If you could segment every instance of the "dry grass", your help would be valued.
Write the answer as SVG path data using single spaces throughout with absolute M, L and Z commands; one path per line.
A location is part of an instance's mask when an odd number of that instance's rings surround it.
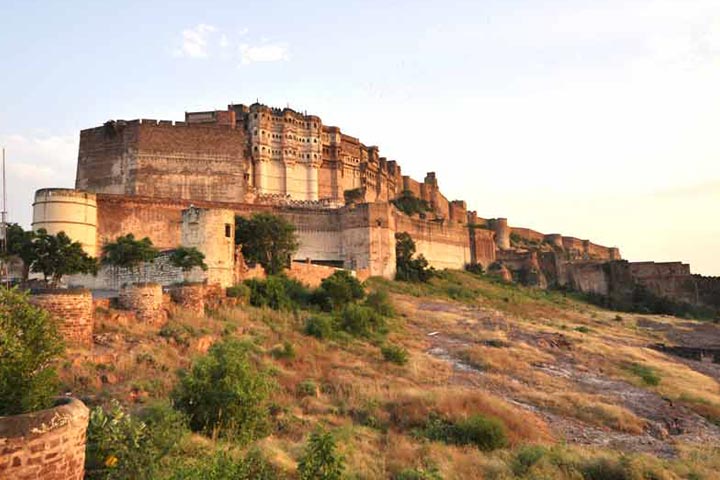
M 215 341 L 230 336 L 254 343 L 258 363 L 271 370 L 279 387 L 272 399 L 279 409 L 276 432 L 256 443 L 272 462 L 292 474 L 309 432 L 321 425 L 334 431 L 353 478 L 384 479 L 408 468 L 437 468 L 444 479 L 487 478 L 514 478 L 512 469 L 518 449 L 527 444 L 543 445 L 543 455 L 527 478 L 580 478 L 576 468 L 600 455 L 619 462 L 621 451 L 552 446 L 563 440 L 542 415 L 517 405 L 514 401 L 591 426 L 632 434 L 643 433 L 647 420 L 619 404 L 617 397 L 590 389 L 564 370 L 623 380 L 685 404 L 707 418 L 720 418 L 720 388 L 716 381 L 667 356 L 644 347 L 663 339 L 661 334 L 636 327 L 636 315 L 616 315 L 554 292 L 547 293 L 500 284 L 457 271 L 428 285 L 403 284 L 372 279 L 372 286 L 390 291 L 398 313 L 387 341 L 404 346 L 409 352 L 408 365 L 399 366 L 383 361 L 378 344 L 362 341 L 321 341 L 301 334 L 307 313 L 278 312 L 244 306 L 220 310 L 204 317 L 176 311 L 160 336 L 160 327 L 116 320 L 112 312 L 98 321 L 96 332 L 107 334 L 108 345 L 95 347 L 92 355 L 82 350 L 72 351 L 60 374 L 70 390 L 101 402 L 113 396 L 128 404 L 166 397 L 175 383 L 177 369 L 186 367 Z M 424 440 L 414 433 L 434 414 L 455 421 L 477 413 L 498 418 L 506 425 L 511 448 L 491 453 Z M 626 478 L 687 478 L 692 472 L 711 479 L 720 468 L 720 453 L 715 446 L 680 445 L 677 460 L 664 462 L 645 456 L 628 456 L 632 471 L 652 471 L 655 476 Z M 201 436 L 184 441 L 182 455 L 200 460 L 220 445 Z M 448 356 L 476 367 L 474 371 L 456 370 L 451 362 L 428 353 L 437 344 L 430 332 L 440 332 Z M 647 385 L 625 367 L 632 362 L 648 366 L 662 378 L 658 386 Z M 277 359 L 271 352 L 289 342 L 295 356 Z M 308 380 L 318 385 L 314 394 L 298 394 L 298 386 Z M 569 344 L 561 349 L 545 340 L 561 336 Z M 672 328 L 672 318 L 658 319 Z

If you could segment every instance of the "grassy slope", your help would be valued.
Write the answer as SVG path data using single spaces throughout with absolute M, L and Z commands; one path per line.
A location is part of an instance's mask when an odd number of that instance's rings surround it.
M 407 366 L 397 366 L 384 361 L 377 344 L 359 341 L 337 343 L 306 337 L 300 331 L 307 312 L 283 313 L 242 306 L 199 318 L 178 311 L 159 335 L 156 328 L 125 323 L 112 312 L 106 312 L 99 328 L 107 344 L 89 353 L 76 350 L 61 372 L 69 390 L 100 402 L 114 397 L 129 405 L 166 397 L 176 378 L 175 372 L 225 334 L 255 341 L 263 363 L 273 368 L 281 390 L 273 397 L 280 409 L 276 433 L 258 443 L 273 461 L 292 472 L 308 432 L 318 423 L 335 429 L 347 459 L 348 470 L 359 478 L 387 478 L 405 468 L 434 464 L 445 478 L 511 478 L 518 450 L 528 443 L 547 445 L 551 450 L 528 472 L 528 478 L 575 478 L 560 466 L 598 455 L 616 458 L 627 452 L 634 472 L 654 471 L 657 478 L 713 478 L 720 469 L 718 422 L 720 418 L 720 388 L 716 379 L 692 369 L 691 364 L 646 348 L 649 344 L 664 340 L 665 330 L 638 328 L 639 318 L 675 328 L 676 318 L 620 314 L 603 310 L 566 296 L 501 284 L 465 273 L 449 272 L 427 286 L 370 279 L 369 288 L 390 291 L 398 313 L 387 341 L 405 346 L 411 354 Z M 499 417 L 507 424 L 511 448 L 486 454 L 474 449 L 421 440 L 413 432 L 433 412 L 455 420 L 477 412 Z M 183 444 L 183 459 L 202 458 L 215 442 L 194 435 Z M 296 350 L 295 359 L 274 359 L 270 352 L 287 340 Z M 309 380 L 317 385 L 316 395 L 298 395 L 298 385 Z M 693 322 L 684 321 L 677 328 L 692 329 Z

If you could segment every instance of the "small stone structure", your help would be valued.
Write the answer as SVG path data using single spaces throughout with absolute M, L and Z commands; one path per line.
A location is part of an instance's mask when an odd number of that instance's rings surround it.
M 31 479 L 56 480 L 82 480 L 84 475 L 86 432 L 89 419 L 89 409 L 77 399 L 62 399 L 59 405 L 50 409 L 14 416 L 0 417 L 0 480 Z
M 197 314 L 204 314 L 205 308 L 206 285 L 199 283 L 193 284 L 181 284 L 170 286 L 170 294 L 173 302 L 187 310 Z
M 118 302 L 121 308 L 134 311 L 138 320 L 150 324 L 159 324 L 164 322 L 166 318 L 165 310 L 163 304 L 163 297 L 161 285 L 156 283 L 144 283 L 127 285 L 120 290 Z
M 93 303 L 91 291 L 84 289 L 49 289 L 36 291 L 30 297 L 31 303 L 47 311 L 54 317 L 59 320 L 58 328 L 64 339 L 70 343 L 88 345 L 92 343 L 93 323 Z

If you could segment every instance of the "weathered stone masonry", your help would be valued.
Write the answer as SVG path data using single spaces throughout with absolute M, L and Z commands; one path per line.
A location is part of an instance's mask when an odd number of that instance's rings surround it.
M 93 310 L 92 295 L 89 290 L 81 289 L 65 290 L 61 289 L 34 292 L 30 297 L 31 303 L 49 312 L 58 322 L 58 328 L 64 339 L 72 343 L 87 345 L 92 344 L 93 322 Z
M 0 480 L 40 479 L 45 480 L 82 480 L 84 476 L 85 448 L 86 431 L 89 418 L 89 412 L 86 406 L 76 399 L 66 399 L 63 404 L 51 409 L 20 415 L 0 418 Z

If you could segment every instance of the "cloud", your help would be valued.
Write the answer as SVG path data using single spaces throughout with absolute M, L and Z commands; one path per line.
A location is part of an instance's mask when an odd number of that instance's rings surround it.
M 21 223 L 26 227 L 30 225 L 32 214 L 32 205 L 34 192 L 38 189 L 52 187 L 70 188 L 74 186 L 79 139 L 77 135 L 38 135 L 34 136 L 15 134 L 0 135 L 0 144 L 6 148 L 6 158 L 8 197 L 8 208 L 10 221 Z
M 208 57 L 208 50 L 209 38 L 216 30 L 215 26 L 201 23 L 192 28 L 183 30 L 182 35 L 182 44 L 180 48 L 175 51 L 176 56 L 192 58 L 204 58 Z
M 241 63 L 244 65 L 260 62 L 272 62 L 285 61 L 289 60 L 288 48 L 282 44 L 276 44 L 254 45 L 243 44 L 239 46 L 239 50 L 241 58 Z

